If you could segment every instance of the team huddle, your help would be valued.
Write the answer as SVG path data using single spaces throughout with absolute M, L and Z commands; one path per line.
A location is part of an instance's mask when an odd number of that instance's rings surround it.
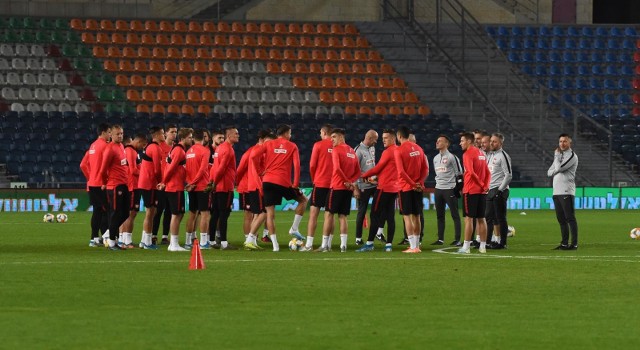
M 279 251 L 275 221 L 276 205 L 282 204 L 282 199 L 295 200 L 297 204 L 289 235 L 304 243 L 299 251 L 314 251 L 314 240 L 321 208 L 325 209 L 321 244 L 315 251 L 331 251 L 334 232 L 339 229 L 341 253 L 347 251 L 348 223 L 352 198 L 358 202 L 358 217 L 356 221 L 356 244 L 361 246 L 357 252 L 374 251 L 374 238 L 384 241 L 384 251 L 391 251 L 395 232 L 395 214 L 397 206 L 403 219 L 406 248 L 403 253 L 420 253 L 424 225 L 423 196 L 429 165 L 427 157 L 407 127 L 382 130 L 384 150 L 376 163 L 374 146 L 378 138 L 377 132 L 371 129 L 355 150 L 346 144 L 344 130 L 324 124 L 320 131 L 320 140 L 313 145 L 309 168 L 313 188 L 309 200 L 299 189 L 301 168 L 298 147 L 291 139 L 291 127 L 283 124 L 274 133 L 269 129 L 258 131 L 255 144 L 245 151 L 238 164 L 234 147 L 240 136 L 236 127 L 228 127 L 211 135 L 204 129 L 178 128 L 174 125 L 149 128 L 149 135 L 139 134 L 125 139 L 122 126 L 102 124 L 98 129 L 98 138 L 92 143 L 80 165 L 86 179 L 92 210 L 90 247 L 106 245 L 112 250 L 134 248 L 132 235 L 134 223 L 142 199 L 145 212 L 139 248 L 157 250 L 160 216 L 163 211 L 168 229 L 160 244 L 168 244 L 168 251 L 189 251 L 196 241 L 202 249 L 236 250 L 228 241 L 228 220 L 232 209 L 234 190 L 238 190 L 240 206 L 243 211 L 244 250 L 263 250 L 258 243 L 259 229 L 264 226 L 261 241 L 272 243 L 273 251 Z M 479 132 L 461 134 L 460 141 L 464 154 L 462 162 L 448 150 L 451 142 L 449 137 L 440 134 L 436 142 L 438 153 L 433 160 L 435 175 L 435 203 L 438 226 L 437 239 L 432 245 L 444 245 L 445 209 L 449 207 L 454 224 L 455 239 L 450 245 L 460 247 L 458 253 L 469 253 L 473 245 L 483 254 L 488 249 L 506 249 L 508 229 L 506 211 L 512 173 L 510 156 L 502 149 L 504 136 L 498 133 L 490 135 Z M 179 244 L 180 227 L 186 210 L 185 191 L 188 196 L 189 204 L 184 245 Z M 301 235 L 299 227 L 309 201 L 310 206 L 307 236 Z M 371 206 L 368 238 L 364 240 L 361 232 L 370 200 Z M 458 197 L 462 197 L 465 226 L 462 241 Z M 339 223 L 336 228 L 334 219 L 337 214 Z M 387 237 L 382 233 L 387 225 Z

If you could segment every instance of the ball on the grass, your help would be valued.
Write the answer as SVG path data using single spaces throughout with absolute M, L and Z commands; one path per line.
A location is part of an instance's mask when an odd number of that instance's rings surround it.
M 640 239 L 640 228 L 632 228 L 629 235 L 631 239 Z
M 53 223 L 55 220 L 55 216 L 52 214 L 50 213 L 48 213 L 43 216 L 43 222 L 48 223 Z
M 305 242 L 296 238 L 292 238 L 289 243 L 289 249 L 292 251 L 297 251 L 304 243 Z
M 516 230 L 514 226 L 510 225 L 508 227 L 508 235 L 506 236 L 511 237 L 515 236 L 516 232 Z
M 67 215 L 63 213 L 60 213 L 56 215 L 56 221 L 59 223 L 64 223 L 68 221 L 68 217 Z

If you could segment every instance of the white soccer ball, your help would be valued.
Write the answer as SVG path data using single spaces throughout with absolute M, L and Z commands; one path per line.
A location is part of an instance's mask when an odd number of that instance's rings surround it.
M 516 232 L 516 230 L 514 226 L 510 225 L 508 227 L 508 232 L 507 236 L 510 237 L 511 237 L 515 236 Z
M 55 216 L 53 214 L 49 213 L 48 213 L 43 216 L 43 222 L 47 223 L 51 223 L 55 222 Z
M 63 223 L 67 222 L 68 218 L 68 216 L 67 215 L 63 213 L 60 213 L 56 215 L 56 221 L 59 223 Z
M 633 228 L 630 232 L 629 236 L 630 236 L 631 239 L 640 239 L 640 228 Z
M 296 238 L 292 238 L 289 242 L 289 249 L 292 251 L 298 251 L 299 248 L 303 246 L 304 243 L 305 242 Z

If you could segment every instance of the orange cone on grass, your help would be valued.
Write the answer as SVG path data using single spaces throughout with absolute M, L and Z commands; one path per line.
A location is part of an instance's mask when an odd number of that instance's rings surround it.
M 192 254 L 191 256 L 189 268 L 191 270 L 205 269 L 206 267 L 202 257 L 201 249 L 200 248 L 199 242 L 196 238 L 193 242 Z

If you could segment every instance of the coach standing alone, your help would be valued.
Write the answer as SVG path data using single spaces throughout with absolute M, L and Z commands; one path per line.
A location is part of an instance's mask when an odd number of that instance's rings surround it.
M 561 134 L 559 137 L 559 145 L 555 152 L 553 163 L 548 170 L 547 175 L 553 179 L 553 200 L 557 219 L 560 225 L 561 235 L 561 244 L 553 249 L 558 250 L 577 250 L 578 246 L 578 227 L 575 215 L 575 175 L 578 164 L 578 157 L 571 148 L 572 138 L 567 134 Z M 571 243 L 569 246 L 569 235 L 571 232 Z

